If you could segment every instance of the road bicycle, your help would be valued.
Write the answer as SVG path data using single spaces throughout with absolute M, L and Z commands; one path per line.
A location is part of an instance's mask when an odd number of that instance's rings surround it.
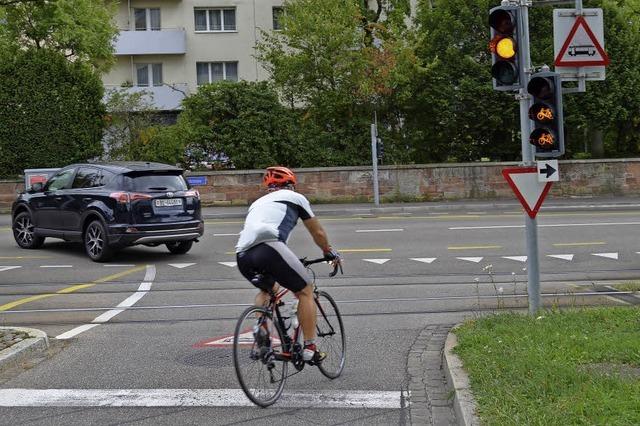
M 302 371 L 306 364 L 302 357 L 303 345 L 302 330 L 295 311 L 296 299 L 291 313 L 280 311 L 285 304 L 282 298 L 290 291 L 281 287 L 279 291 L 269 290 L 270 300 L 266 306 L 253 306 L 245 310 L 238 320 L 233 341 L 233 359 L 237 377 L 243 391 L 252 402 L 261 407 L 266 407 L 275 403 L 282 394 L 287 378 Z M 317 310 L 316 343 L 318 350 L 326 353 L 326 358 L 316 364 L 322 374 L 330 379 L 338 378 L 344 369 L 346 354 L 346 341 L 343 323 L 336 302 L 327 292 L 317 289 L 315 273 L 310 265 L 327 261 L 323 258 L 309 260 L 299 259 L 309 271 L 312 278 L 314 298 Z M 256 274 L 252 282 L 256 283 L 266 278 L 262 274 Z M 335 276 L 341 264 L 337 262 L 329 276 Z M 289 375 L 287 369 L 291 363 L 296 371 Z

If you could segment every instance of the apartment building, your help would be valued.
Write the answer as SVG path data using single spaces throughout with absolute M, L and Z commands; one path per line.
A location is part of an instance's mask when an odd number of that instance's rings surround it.
M 254 57 L 254 47 L 260 36 L 260 30 L 278 30 L 283 0 L 130 0 L 120 1 L 116 19 L 120 32 L 115 45 L 116 65 L 102 78 L 106 90 L 125 87 L 127 91 L 146 91 L 152 93 L 155 107 L 166 112 L 180 109 L 180 103 L 184 97 L 196 91 L 199 85 L 219 80 L 240 80 L 255 81 L 267 78 L 267 74 Z

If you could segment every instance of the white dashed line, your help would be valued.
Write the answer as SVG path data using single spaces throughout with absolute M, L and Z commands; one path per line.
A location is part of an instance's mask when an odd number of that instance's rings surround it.
M 397 228 L 399 229 L 375 229 L 361 230 L 357 230 L 354 232 L 359 233 L 366 233 L 385 232 L 403 232 L 404 230 L 405 229 L 401 229 Z
M 40 265 L 40 268 L 71 268 L 74 266 L 72 265 Z

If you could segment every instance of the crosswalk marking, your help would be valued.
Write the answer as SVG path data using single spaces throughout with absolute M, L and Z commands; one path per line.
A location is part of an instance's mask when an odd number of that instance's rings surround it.
M 457 257 L 457 259 L 471 262 L 476 263 L 480 263 L 478 262 L 482 261 L 483 257 Z
M 0 407 L 234 407 L 253 406 L 240 389 L 0 389 Z M 291 390 L 284 393 L 273 408 L 332 408 L 355 409 L 399 409 L 410 405 L 411 395 L 400 391 L 340 390 L 318 390 L 313 392 Z

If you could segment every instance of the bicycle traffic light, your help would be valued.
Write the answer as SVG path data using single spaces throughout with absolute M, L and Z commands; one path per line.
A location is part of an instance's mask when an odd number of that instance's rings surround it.
M 546 158 L 557 158 L 565 153 L 564 142 L 562 94 L 561 78 L 558 73 L 546 71 L 533 74 L 527 86 L 527 91 L 533 98 L 533 104 L 529 110 L 529 117 L 534 123 L 534 128 L 529 137 L 530 143 L 536 147 L 536 156 Z
M 510 91 L 522 89 L 524 81 L 519 52 L 519 40 L 518 23 L 520 19 L 520 10 L 518 6 L 498 6 L 490 10 L 489 21 L 491 29 L 491 40 L 489 44 L 489 49 L 492 55 L 492 65 L 491 72 L 493 79 L 493 86 L 495 90 L 502 91 Z

